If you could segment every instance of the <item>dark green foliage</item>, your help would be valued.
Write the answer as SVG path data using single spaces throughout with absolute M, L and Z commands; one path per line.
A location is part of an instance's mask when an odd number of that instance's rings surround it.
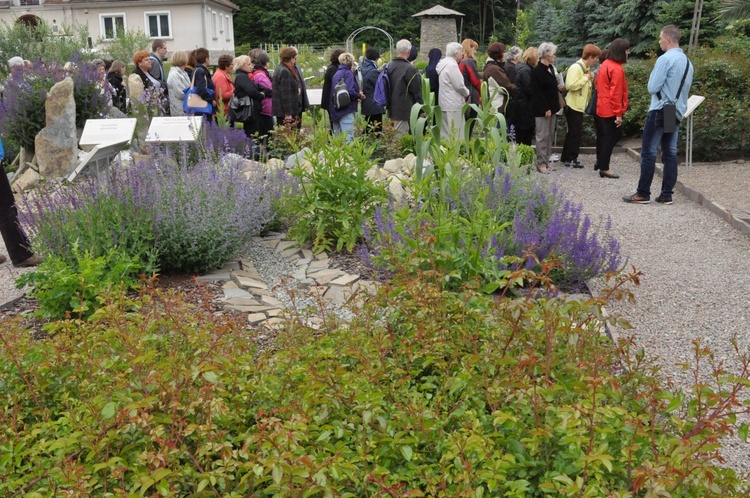
M 716 466 L 719 439 L 731 432 L 732 411 L 741 412 L 742 379 L 726 374 L 699 343 L 695 353 L 715 383 L 696 385 L 701 394 L 687 400 L 661 385 L 657 367 L 631 342 L 612 343 L 600 333 L 602 305 L 630 294 L 617 288 L 637 274 L 621 278 L 600 298 L 579 302 L 543 298 L 491 299 L 469 291 L 453 293 L 419 279 L 402 280 L 385 287 L 344 327 L 327 320 L 320 331 L 289 323 L 278 335 L 275 352 L 257 353 L 244 323 L 184 305 L 182 296 L 144 293 L 135 301 L 114 294 L 89 322 L 71 320 L 51 325 L 52 337 L 37 341 L 15 321 L 5 325 L 0 352 L 0 427 L 0 493 L 4 496 L 280 496 L 500 496 L 521 498 L 551 496 L 743 496 L 735 472 Z M 531 282 L 533 287 L 547 277 L 519 271 L 515 276 Z

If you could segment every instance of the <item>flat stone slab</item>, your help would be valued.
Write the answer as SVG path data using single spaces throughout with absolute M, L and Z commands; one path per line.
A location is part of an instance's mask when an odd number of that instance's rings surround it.
M 231 261 L 224 263 L 221 268 L 223 270 L 237 270 L 241 269 L 240 263 L 237 261 Z
M 265 313 L 253 313 L 248 315 L 248 322 L 253 325 L 263 322 L 267 319 L 267 317 Z
M 221 301 L 227 305 L 240 306 L 256 306 L 262 304 L 258 300 L 252 297 L 235 297 L 231 298 L 223 298 Z
M 346 274 L 343 271 L 335 269 L 327 269 L 316 272 L 308 272 L 306 277 L 312 278 L 319 284 L 324 285 L 337 278 Z
M 309 265 L 310 271 L 314 271 L 322 269 L 327 269 L 329 266 L 329 260 L 325 259 L 327 260 L 317 260 L 311 261 Z
M 293 258 L 298 259 L 300 250 L 296 248 L 292 248 L 281 251 L 281 256 L 285 258 Z M 278 248 L 277 251 L 278 253 Z
M 284 310 L 280 308 L 276 308 L 274 309 L 269 310 L 265 313 L 270 317 L 278 317 L 282 315 L 284 311 Z
M 346 303 L 352 294 L 352 290 L 349 287 L 333 286 L 328 288 L 323 297 L 330 302 L 336 305 L 342 305 Z
M 214 282 L 231 281 L 231 274 L 227 272 L 222 272 L 220 273 L 211 273 L 197 277 L 197 280 L 201 282 Z
M 346 274 L 331 281 L 330 280 L 330 285 L 335 286 L 347 286 L 359 280 L 361 276 L 357 275 Z
M 254 269 L 249 270 L 240 270 L 232 272 L 232 276 L 245 277 L 250 278 L 255 280 L 262 281 L 262 276 Z
M 276 252 L 281 252 L 294 248 L 296 253 L 299 249 L 296 242 L 294 241 L 280 241 L 276 247 Z
M 241 289 L 226 289 L 222 292 L 224 292 L 225 298 L 252 298 L 251 294 L 245 290 Z
M 329 258 L 328 254 L 324 252 L 321 252 L 321 253 L 314 255 L 314 259 L 318 261 L 328 260 Z
M 270 296 L 264 296 L 261 298 L 261 302 L 266 305 L 278 307 L 283 307 L 284 305 L 280 300 L 274 297 Z
M 302 249 L 302 252 L 303 258 L 311 260 L 314 259 L 314 255 L 312 251 L 309 249 Z
M 266 312 L 270 310 L 278 309 L 277 307 L 271 306 L 258 305 L 254 306 L 249 306 L 246 308 L 250 308 L 246 311 L 253 313 L 259 313 Z
M 237 289 L 239 288 L 235 282 L 233 281 L 228 281 L 223 284 L 222 289 L 226 290 L 229 289 Z
M 263 289 L 267 290 L 268 286 L 264 283 L 258 280 L 253 279 L 248 277 L 238 276 L 233 276 L 233 280 L 241 287 L 247 289 Z

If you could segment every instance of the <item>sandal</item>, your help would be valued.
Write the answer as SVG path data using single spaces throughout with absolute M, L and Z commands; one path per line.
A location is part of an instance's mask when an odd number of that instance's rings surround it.
M 542 174 L 550 174 L 550 170 L 549 167 L 545 167 L 544 169 L 540 168 L 542 167 L 536 166 L 537 171 Z

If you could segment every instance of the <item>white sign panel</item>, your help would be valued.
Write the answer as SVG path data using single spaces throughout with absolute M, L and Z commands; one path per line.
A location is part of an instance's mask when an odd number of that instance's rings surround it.
M 71 182 L 85 170 L 93 165 L 97 168 L 96 173 L 98 174 L 102 165 L 105 169 L 114 157 L 120 152 L 122 148 L 130 142 L 130 138 L 119 142 L 100 144 L 95 145 L 93 149 L 81 158 L 80 162 L 73 172 L 69 176 L 67 180 Z
M 117 119 L 88 119 L 85 123 L 81 138 L 79 144 L 81 147 L 92 146 L 99 144 L 127 141 L 129 143 L 133 136 L 136 125 L 136 118 L 119 118 Z
M 307 92 L 308 99 L 310 106 L 320 106 L 322 99 L 322 89 L 308 89 Z
M 146 137 L 146 142 L 179 142 L 186 141 L 190 142 L 195 141 L 199 134 L 203 123 L 203 117 L 197 116 L 181 116 L 179 117 L 156 117 L 152 118 Z
M 688 98 L 687 104 L 687 109 L 683 117 L 689 117 L 698 106 L 705 100 L 704 96 L 693 95 Z

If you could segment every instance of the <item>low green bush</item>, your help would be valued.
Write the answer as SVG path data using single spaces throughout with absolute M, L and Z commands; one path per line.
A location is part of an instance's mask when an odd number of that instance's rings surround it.
M 33 314 L 44 319 L 61 319 L 69 315 L 84 318 L 90 317 L 100 304 L 99 300 L 104 294 L 115 292 L 124 292 L 137 288 L 139 275 L 144 269 L 137 256 L 132 256 L 120 248 L 113 248 L 104 254 L 94 258 L 89 250 L 81 250 L 76 242 L 69 250 L 74 260 L 72 264 L 57 256 L 47 257 L 38 268 L 19 277 L 17 281 L 17 287 L 31 286 L 30 295 L 38 299 L 39 307 Z
M 300 180 L 299 194 L 289 200 L 289 214 L 290 226 L 287 234 L 301 242 L 311 243 L 315 251 L 345 250 L 351 252 L 364 235 L 363 223 L 371 219 L 376 207 L 388 200 L 386 187 L 366 177 L 366 173 L 373 166 L 370 160 L 374 147 L 359 139 L 350 144 L 343 144 L 343 136 L 332 138 L 332 143 L 321 148 L 318 154 L 314 148 L 307 156 L 310 166 L 297 165 L 291 172 Z
M 50 339 L 36 340 L 16 321 L 9 322 L 0 338 L 0 385 L 4 386 L 0 408 L 0 494 L 7 496 L 139 496 L 510 496 L 514 497 L 571 496 L 744 496 L 746 491 L 733 471 L 718 466 L 720 441 L 731 432 L 735 414 L 747 411 L 740 399 L 747 381 L 711 364 L 710 353 L 697 343 L 696 354 L 719 387 L 699 383 L 689 401 L 663 386 L 656 367 L 630 340 L 614 345 L 601 334 L 601 304 L 630 295 L 622 286 L 636 274 L 620 277 L 601 297 L 582 302 L 542 298 L 493 299 L 468 291 L 447 293 L 429 279 L 411 278 L 388 284 L 345 326 L 329 321 L 317 332 L 292 322 L 278 334 L 275 352 L 257 352 L 243 322 L 184 305 L 180 295 L 145 293 L 136 301 L 114 296 L 89 322 L 67 321 L 55 324 Z M 514 275 L 536 284 L 547 278 L 520 271 Z

